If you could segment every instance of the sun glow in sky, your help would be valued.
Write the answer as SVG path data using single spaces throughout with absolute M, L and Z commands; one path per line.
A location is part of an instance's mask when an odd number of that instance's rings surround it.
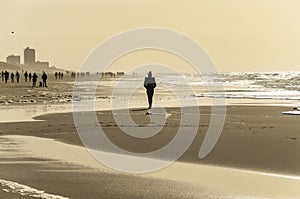
M 27 46 L 35 48 L 37 52 L 37 59 L 43 61 L 50 61 L 51 65 L 63 68 L 77 70 L 92 49 L 112 35 L 131 29 L 152 26 L 176 30 L 192 38 L 204 47 L 216 64 L 220 71 L 266 71 L 289 70 L 299 70 L 300 62 L 300 0 L 191 0 L 187 1 L 177 0 L 154 0 L 150 1 L 140 0 L 90 0 L 84 1 L 62 0 L 0 0 L 1 37 L 0 60 L 5 60 L 6 55 L 15 54 L 20 54 L 23 61 L 23 50 Z M 124 62 L 118 63 L 125 68 L 133 64 L 140 64 L 145 58 L 140 52 L 131 59 L 124 58 Z M 164 62 L 170 65 L 180 63 L 170 56 L 166 56 Z M 150 60 L 158 57 L 157 53 L 151 53 L 147 56 Z M 183 64 L 179 66 L 184 70 L 187 66 Z

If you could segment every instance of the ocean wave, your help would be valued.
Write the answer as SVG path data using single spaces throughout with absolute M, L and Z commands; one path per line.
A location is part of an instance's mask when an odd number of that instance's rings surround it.
M 300 92 L 296 91 L 291 91 L 282 90 L 278 91 L 252 91 L 248 92 L 248 91 L 228 92 L 218 92 L 208 93 L 196 94 L 192 94 L 193 97 L 199 97 L 218 98 L 224 98 L 243 99 L 267 99 L 286 100 L 300 100 Z
M 15 193 L 24 196 L 28 196 L 36 198 L 49 199 L 70 199 L 67 197 L 62 196 L 46 193 L 45 191 L 36 189 L 16 182 L 0 179 L 0 184 L 3 188 L 1 189 L 6 192 Z

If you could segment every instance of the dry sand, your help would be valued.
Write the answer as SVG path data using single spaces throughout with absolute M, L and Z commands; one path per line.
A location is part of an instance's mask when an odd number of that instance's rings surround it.
M 25 82 L 23 75 L 21 73 L 21 78 L 19 83 L 16 82 L 16 80 L 12 83 L 9 78 L 9 83 L 5 84 L 0 77 L 0 105 L 4 105 L 8 106 L 15 105 L 21 105 L 44 104 L 54 104 L 70 102 L 72 95 L 73 87 L 72 83 L 74 80 L 69 77 L 66 73 L 64 79 L 58 79 L 56 80 L 53 73 L 47 73 L 48 78 L 47 81 L 48 88 L 36 87 L 32 88 L 32 82 Z M 42 73 L 38 73 L 39 78 L 36 86 L 41 80 Z

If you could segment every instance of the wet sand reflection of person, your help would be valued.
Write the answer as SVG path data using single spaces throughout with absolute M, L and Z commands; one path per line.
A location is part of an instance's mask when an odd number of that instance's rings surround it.
M 156 86 L 156 82 L 154 77 L 152 77 L 152 72 L 150 71 L 149 70 L 148 77 L 145 77 L 144 86 L 146 89 L 148 99 L 149 109 L 153 108 L 152 107 L 152 104 L 154 92 L 154 90 Z

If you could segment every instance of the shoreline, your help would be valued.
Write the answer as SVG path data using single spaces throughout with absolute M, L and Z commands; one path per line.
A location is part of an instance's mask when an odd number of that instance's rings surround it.
M 218 142 L 209 155 L 202 159 L 198 159 L 198 153 L 210 121 L 212 98 L 204 97 L 196 97 L 198 107 L 185 107 L 187 113 L 196 108 L 200 109 L 200 120 L 198 132 L 193 142 L 183 155 L 171 165 L 161 170 L 142 175 L 119 172 L 111 172 L 110 168 L 98 168 L 100 163 L 96 161 L 83 146 L 75 127 L 72 113 L 73 109 L 71 95 L 73 91 L 73 85 L 64 81 L 51 81 L 48 89 L 39 88 L 33 89 L 16 84 L 4 85 L 2 100 L 12 100 L 12 103 L 0 104 L 0 141 L 1 165 L 0 175 L 3 180 L 1 196 L 15 198 L 26 198 L 22 189 L 23 185 L 28 185 L 31 191 L 37 190 L 64 197 L 75 198 L 173 198 L 233 198 L 288 197 L 299 197 L 300 175 L 300 159 L 298 154 L 300 150 L 300 137 L 298 133 L 300 117 L 281 114 L 299 105 L 299 101 L 291 100 L 245 99 L 225 99 L 227 112 L 224 128 Z M 163 147 L 174 138 L 180 125 L 181 112 L 177 101 L 168 97 L 170 93 L 162 93 L 155 95 L 153 112 L 159 108 L 164 107 L 166 112 L 166 122 L 159 133 L 147 139 L 133 138 L 121 131 L 114 120 L 111 105 L 112 87 L 99 87 L 96 98 L 95 109 L 100 124 L 109 139 L 116 145 L 128 151 L 139 153 L 154 151 Z M 144 108 L 146 97 L 142 87 L 137 93 L 130 105 L 129 115 L 136 124 L 128 127 L 138 129 L 142 127 L 160 127 L 155 123 L 151 123 Z M 124 96 L 117 96 L 119 101 Z M 18 105 L 18 100 L 25 101 Z M 13 187 L 6 186 L 12 182 Z M 141 130 L 141 135 L 146 133 Z M 33 103 L 27 101 L 33 99 Z
M 211 153 L 205 158 L 200 160 L 197 155 L 208 126 L 209 118 L 209 107 L 200 107 L 201 119 L 197 136 L 192 144 L 179 160 L 179 161 L 198 164 L 227 166 L 235 168 L 242 168 L 262 171 L 268 171 L 290 175 L 300 175 L 300 158 L 293 158 L 293 154 L 300 149 L 300 138 L 297 134 L 297 125 L 300 120 L 300 116 L 290 116 L 282 114 L 286 107 L 243 106 L 227 106 L 227 116 L 222 134 L 217 144 Z M 2 123 L 1 135 L 23 135 L 50 138 L 69 144 L 82 146 L 82 143 L 76 131 L 73 121 L 72 113 L 67 112 L 65 113 L 53 113 L 34 117 L 39 122 L 22 122 Z M 131 151 L 144 152 L 156 150 L 163 146 L 176 134 L 177 127 L 176 122 L 180 112 L 177 108 L 166 108 L 167 113 L 171 114 L 167 119 L 167 123 L 166 127 L 162 129 L 162 132 L 150 139 L 148 142 L 135 139 L 130 139 L 125 135 L 121 131 L 114 122 L 111 111 L 97 111 L 97 115 L 104 130 L 110 132 L 107 135 L 113 142 L 122 148 Z M 143 111 L 131 111 L 130 114 L 137 123 L 143 125 L 147 123 L 146 118 Z M 290 129 L 289 132 L 283 131 L 287 125 Z M 285 120 L 279 124 L 280 119 Z M 268 110 L 268 114 L 264 113 Z M 19 129 L 23 129 L 21 133 Z M 277 159 L 283 158 L 281 161 Z M 287 165 L 293 163 L 288 167 Z
M 102 174 L 104 173 L 109 176 L 117 175 L 121 178 L 126 178 L 130 176 L 144 181 L 155 180 L 163 181 L 168 184 L 175 182 L 186 186 L 187 187 L 198 187 L 203 192 L 199 192 L 204 195 L 209 193 L 215 196 L 219 195 L 228 196 L 232 198 L 247 197 L 257 198 L 262 197 L 267 197 L 269 198 L 283 196 L 295 197 L 300 195 L 300 191 L 298 188 L 300 185 L 299 177 L 286 176 L 270 173 L 266 173 L 254 171 L 216 166 L 198 164 L 194 164 L 182 162 L 174 162 L 169 166 L 151 173 L 141 174 L 130 174 L 113 170 L 100 163 L 96 160 L 82 147 L 63 143 L 53 140 L 45 138 L 37 138 L 26 136 L 6 136 L 3 138 L 14 140 L 21 143 L 20 148 L 27 150 L 24 155 L 29 154 L 30 157 L 59 160 L 70 164 L 74 164 L 74 166 L 69 165 L 68 167 L 78 167 L 85 168 L 96 175 Z M 54 148 L 61 153 L 47 149 Z
M 44 104 L 40 103 L 30 103 L 28 104 L 11 104 L 7 106 L 0 106 L 0 124 L 5 123 L 23 122 L 40 121 L 35 119 L 37 117 L 49 114 L 58 113 L 70 113 L 74 112 L 73 107 L 73 103 L 48 103 Z M 255 106 L 264 107 L 279 107 L 292 108 L 300 105 L 292 100 L 287 102 L 283 100 L 270 100 L 262 99 L 264 100 L 254 99 L 225 99 L 225 106 L 246 106 L 257 107 Z M 104 102 L 99 100 L 95 102 L 96 107 L 95 112 L 103 111 L 112 111 L 111 102 L 107 101 Z M 206 107 L 211 106 L 211 98 L 198 98 L 198 107 Z M 166 102 L 162 102 L 164 108 L 180 108 L 178 105 Z M 141 105 L 137 106 L 131 106 L 128 110 L 144 108 L 144 106 Z M 220 106 L 219 104 L 214 106 Z M 287 109 L 286 111 L 291 111 L 289 110 Z M 203 103 L 203 99 L 205 100 Z M 84 107 L 82 110 L 84 111 Z

